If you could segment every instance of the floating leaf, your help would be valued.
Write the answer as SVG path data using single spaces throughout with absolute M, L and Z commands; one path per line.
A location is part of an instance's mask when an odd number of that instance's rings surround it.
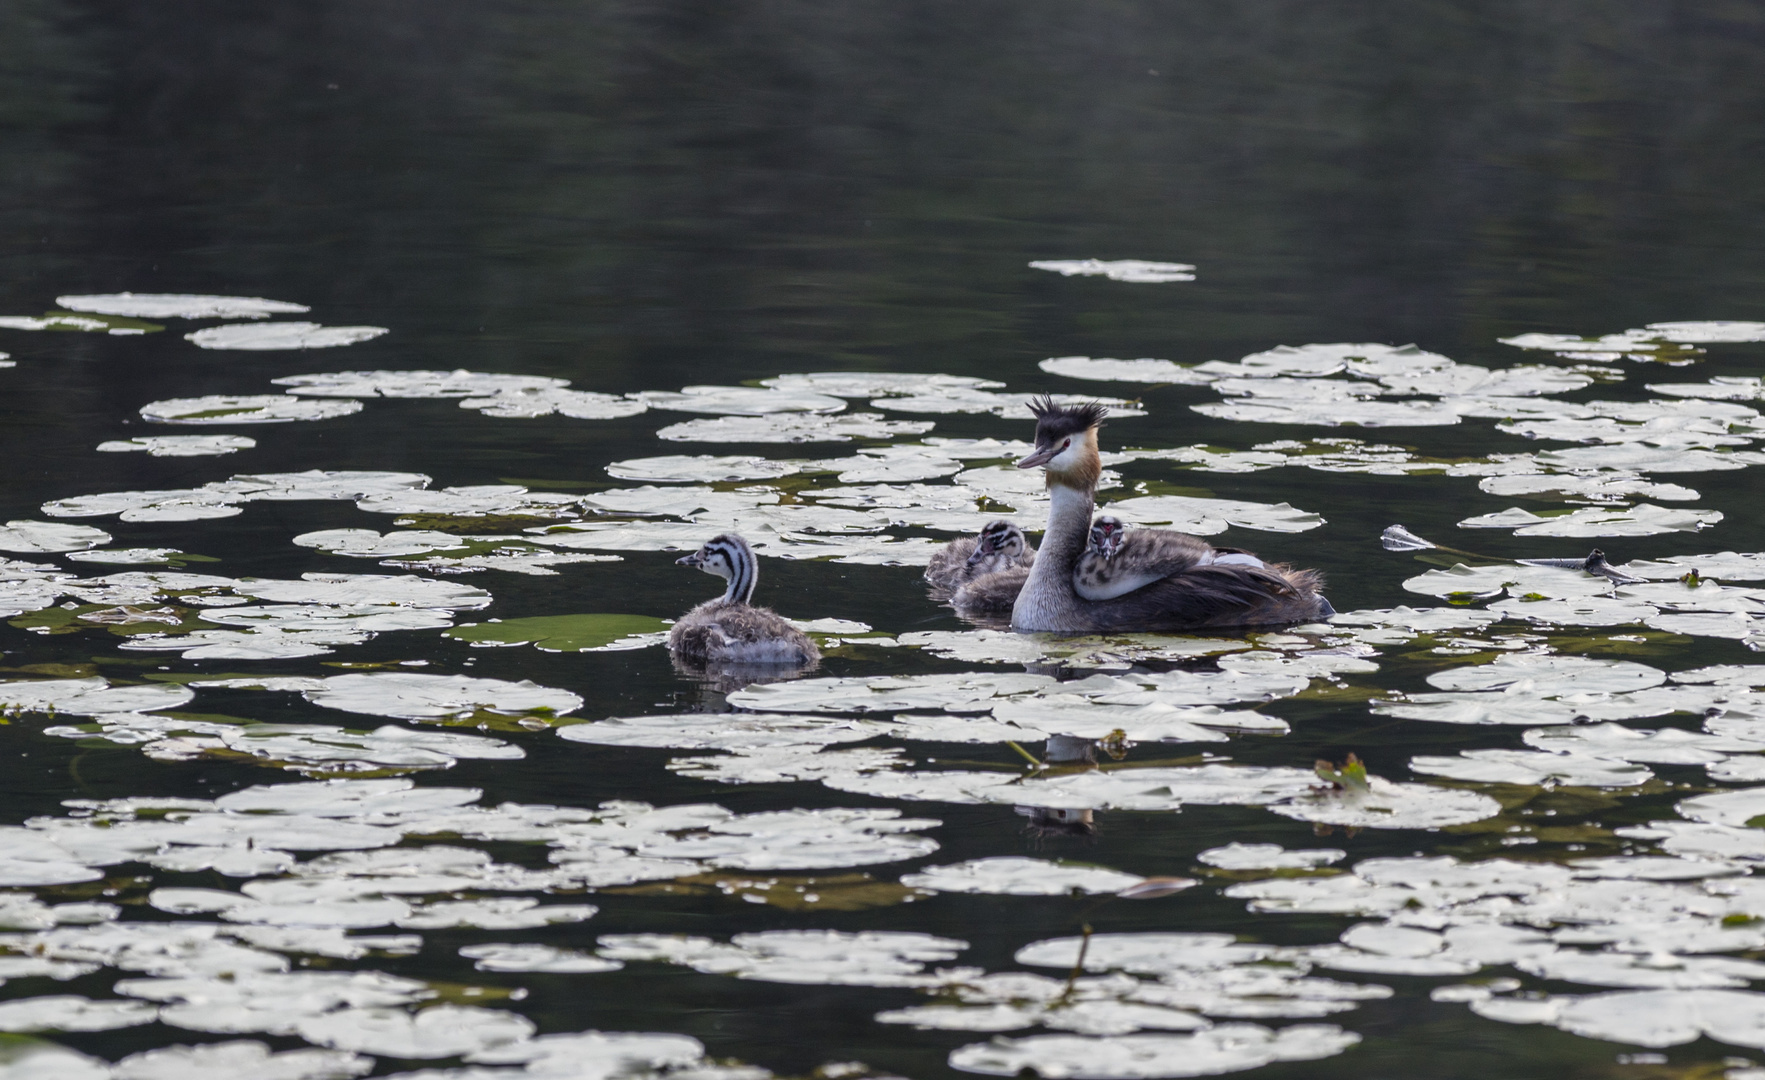
M 1040 1035 L 1017 1039 L 999 1037 L 988 1043 L 969 1044 L 951 1052 L 948 1064 L 959 1071 L 1008 1077 L 1023 1075 L 1026 1070 L 1050 1080 L 1152 1080 L 1156 1078 L 1201 1076 L 1246 1070 L 1277 1062 L 1318 1060 L 1341 1053 L 1360 1042 L 1360 1036 L 1332 1025 L 1301 1024 L 1276 1031 L 1253 1024 L 1233 1023 L 1190 1034 L 1135 1034 L 1105 1037 L 1074 1035 Z
M 338 347 L 373 339 L 389 332 L 387 328 L 368 326 L 342 326 L 330 327 L 308 322 L 272 323 L 226 324 L 185 334 L 185 338 L 203 349 L 265 351 L 295 350 Z
M 1031 268 L 1055 272 L 1065 277 L 1076 276 L 1101 276 L 1110 280 L 1134 283 L 1163 283 L 1195 280 L 1195 266 L 1190 264 L 1150 261 L 1134 259 L 1106 260 L 1089 258 L 1074 260 L 1045 260 L 1033 261 L 1028 264 Z
M 359 412 L 363 405 L 358 401 L 343 400 L 339 401 L 308 400 L 279 395 L 211 396 L 157 401 L 140 407 L 140 415 L 152 422 L 193 425 L 203 424 L 274 423 L 327 419 Z
M 1196 385 L 1213 381 L 1213 377 L 1196 373 L 1193 369 L 1184 367 L 1167 360 L 1151 359 L 1124 360 L 1075 356 L 1044 359 L 1038 365 L 1041 370 L 1066 377 L 1095 381 L 1112 381 L 1157 384 Z
M 311 309 L 305 305 L 253 297 L 122 292 L 115 294 L 57 296 L 56 303 L 67 310 L 152 319 L 175 318 L 194 319 L 262 319 L 272 315 L 305 313 Z
M 504 647 L 531 644 L 543 651 L 564 652 L 614 651 L 648 646 L 657 643 L 669 626 L 661 620 L 644 616 L 612 614 L 580 614 L 573 615 L 533 617 L 463 625 L 444 632 L 443 636 L 481 646 Z
M 103 442 L 95 448 L 101 452 L 145 452 L 154 457 L 216 456 L 234 453 L 242 449 L 250 449 L 257 445 L 255 440 L 246 436 L 215 435 L 211 436 L 171 436 L 143 437 Z
M 27 520 L 11 520 L 0 531 L 0 551 L 39 553 L 66 552 L 93 548 L 111 541 L 111 535 L 93 527 Z

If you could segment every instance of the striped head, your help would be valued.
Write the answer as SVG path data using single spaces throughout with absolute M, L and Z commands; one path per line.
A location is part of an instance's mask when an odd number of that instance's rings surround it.
M 707 542 L 697 551 L 678 560 L 677 565 L 693 567 L 726 579 L 728 583 L 724 599 L 730 602 L 749 603 L 758 581 L 757 560 L 747 542 L 737 534 L 729 533 L 716 536 Z
M 1117 518 L 1110 515 L 1101 515 L 1094 520 L 1090 533 L 1088 551 L 1099 555 L 1107 561 L 1113 559 L 1120 549 L 1125 535 L 1124 524 Z
M 1027 542 L 1021 529 L 1014 524 L 1000 519 L 988 523 L 979 533 L 975 549 L 967 561 L 971 567 L 998 556 L 1007 562 L 1014 562 L 1027 550 Z

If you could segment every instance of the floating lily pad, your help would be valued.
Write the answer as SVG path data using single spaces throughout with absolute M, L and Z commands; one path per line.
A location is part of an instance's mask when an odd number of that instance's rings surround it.
M 726 443 L 802 443 L 819 442 L 842 443 L 858 439 L 885 439 L 910 435 L 921 435 L 933 429 L 934 422 L 887 419 L 876 413 L 856 413 L 833 416 L 792 413 L 772 413 L 759 416 L 728 416 L 692 420 L 663 427 L 656 436 L 664 441 Z
M 186 334 L 185 338 L 203 349 L 224 350 L 272 351 L 339 347 L 373 339 L 389 332 L 387 328 L 368 326 L 344 326 L 330 327 L 308 322 L 289 322 L 285 323 L 240 323 L 217 326 Z
M 99 332 L 119 336 L 139 335 L 164 330 L 162 325 L 121 316 L 94 314 L 78 314 L 62 311 L 51 311 L 40 317 L 16 316 L 0 316 L 0 329 L 10 329 L 36 331 Z
M 212 395 L 205 397 L 157 401 L 141 407 L 140 414 L 151 422 L 193 425 L 202 424 L 275 423 L 327 419 L 359 412 L 362 407 L 360 401 L 346 400 L 333 401 L 300 399 L 283 395 L 230 396 Z
M 1112 381 L 1157 384 L 1196 385 L 1211 382 L 1213 378 L 1167 360 L 1151 359 L 1126 360 L 1075 356 L 1044 359 L 1038 365 L 1042 371 L 1067 377 L 1093 381 Z
M 573 615 L 533 617 L 464 625 L 445 632 L 444 636 L 479 646 L 503 647 L 531 644 L 543 651 L 562 652 L 614 651 L 645 647 L 658 643 L 668 628 L 668 624 L 653 617 L 612 614 L 579 614 Z
M 111 541 L 111 535 L 93 527 L 27 520 L 11 520 L 0 531 L 0 551 L 38 553 L 69 552 L 93 548 Z
M 804 463 L 752 457 L 718 457 L 707 455 L 672 455 L 613 462 L 607 466 L 607 474 L 617 479 L 669 483 L 713 483 L 776 478 L 793 475 L 801 471 Z
M 1150 1080 L 1157 1078 L 1204 1076 L 1252 1069 L 1277 1062 L 1316 1060 L 1340 1054 L 1360 1042 L 1360 1036 L 1332 1025 L 1303 1024 L 1275 1030 L 1248 1023 L 1229 1023 L 1191 1034 L 1135 1034 L 1105 1037 L 1074 1035 L 1040 1035 L 1017 1039 L 999 1037 L 988 1043 L 969 1044 L 951 1052 L 948 1063 L 956 1070 L 986 1075 L 1017 1076 L 1028 1070 L 1051 1080 Z
M 176 318 L 193 319 L 262 319 L 272 315 L 305 313 L 311 309 L 307 305 L 252 297 L 124 292 L 115 294 L 73 295 L 57 297 L 55 302 L 63 308 L 74 311 L 152 319 Z
M 246 436 L 218 435 L 214 436 L 170 436 L 148 437 L 108 441 L 100 444 L 95 448 L 101 452 L 144 452 L 156 457 L 216 456 L 234 453 L 242 449 L 250 449 L 257 445 L 255 440 Z
M 1110 280 L 1134 283 L 1164 283 L 1195 280 L 1195 265 L 1134 259 L 1104 260 L 1089 258 L 1074 260 L 1039 260 L 1028 263 L 1031 268 L 1055 272 L 1065 277 L 1075 276 L 1101 276 Z
M 902 878 L 902 884 L 939 892 L 1048 896 L 1113 893 L 1142 882 L 1144 878 L 1100 867 L 1065 864 L 1024 857 L 993 857 L 946 866 L 929 866 Z

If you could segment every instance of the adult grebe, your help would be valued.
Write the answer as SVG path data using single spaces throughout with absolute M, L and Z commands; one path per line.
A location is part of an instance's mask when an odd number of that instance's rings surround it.
M 1012 607 L 1011 626 L 1018 631 L 1083 632 L 1104 631 L 1127 632 L 1268 625 L 1313 621 L 1334 613 L 1320 593 L 1321 579 L 1315 571 L 1247 564 L 1234 559 L 1190 566 L 1108 599 L 1087 599 L 1076 590 L 1073 576 L 1091 535 L 1094 494 L 1102 469 L 1096 434 L 1106 410 L 1096 403 L 1061 408 L 1045 397 L 1029 402 L 1037 421 L 1034 451 L 1017 463 L 1020 468 L 1045 467 L 1051 502 L 1049 520 L 1036 560 Z

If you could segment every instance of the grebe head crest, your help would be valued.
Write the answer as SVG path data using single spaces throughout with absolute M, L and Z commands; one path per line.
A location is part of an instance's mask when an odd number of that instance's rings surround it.
M 1046 464 L 1058 471 L 1064 471 L 1066 452 L 1083 444 L 1088 436 L 1094 443 L 1094 431 L 1102 422 L 1107 412 L 1106 406 L 1093 402 L 1064 406 L 1056 404 L 1049 395 L 1044 395 L 1027 403 L 1037 422 L 1035 434 L 1035 450 L 1017 463 L 1020 469 Z

